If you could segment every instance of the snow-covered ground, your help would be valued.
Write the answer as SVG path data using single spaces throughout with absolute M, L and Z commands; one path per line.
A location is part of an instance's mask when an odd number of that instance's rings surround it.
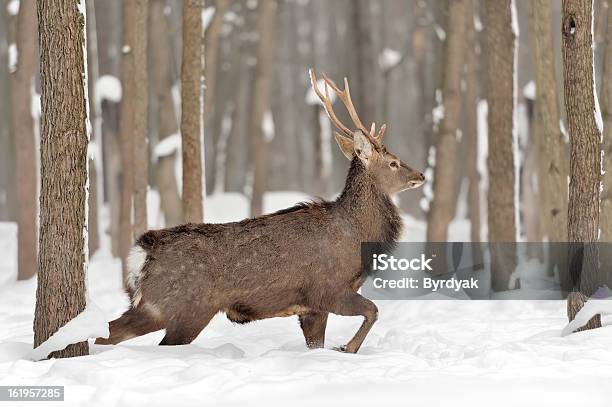
M 325 349 L 307 351 L 296 317 L 271 319 L 240 326 L 233 325 L 222 315 L 218 315 L 190 346 L 158 347 L 164 332 L 154 333 L 113 346 L 90 345 L 90 357 L 35 362 L 28 359 L 33 338 L 32 328 L 36 281 L 15 282 L 16 250 L 14 225 L 0 225 L 0 385 L 64 385 L 66 401 L 63 405 L 110 406 L 169 405 L 254 406 L 350 405 L 355 406 L 388 405 L 442 406 L 455 405 L 500 406 L 612 406 L 612 326 L 562 337 L 560 332 L 566 323 L 565 303 L 561 301 L 378 301 L 380 316 L 358 355 L 335 353 L 331 348 L 345 343 L 355 332 L 361 319 L 331 316 L 328 326 Z M 121 290 L 120 265 L 104 248 L 90 260 L 89 277 L 90 296 L 110 320 L 121 314 L 129 302 Z M 228 195 L 209 198 L 206 210 L 209 221 L 228 221 L 246 214 L 248 203 L 242 195 Z M 267 195 L 266 208 L 271 211 L 304 199 L 305 195 L 284 193 Z M 425 225 L 407 217 L 404 239 L 418 241 L 424 238 Z M 455 240 L 467 240 L 467 222 L 455 221 L 450 236 Z

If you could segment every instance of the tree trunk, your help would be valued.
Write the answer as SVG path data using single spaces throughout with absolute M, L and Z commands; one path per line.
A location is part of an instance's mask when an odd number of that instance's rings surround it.
M 132 132 L 133 142 L 133 206 L 134 210 L 133 231 L 134 240 L 147 230 L 147 202 L 149 153 L 148 146 L 148 91 L 147 68 L 147 48 L 148 0 L 133 0 L 135 4 L 135 12 L 134 19 L 131 23 L 134 27 L 134 39 L 132 48 L 134 76 L 130 80 L 134 89 L 133 114 L 133 128 Z
M 529 21 L 531 42 L 535 71 L 536 94 L 533 124 L 533 138 L 536 142 L 538 161 L 538 181 L 542 224 L 549 241 L 554 242 L 562 242 L 567 240 L 567 178 L 568 172 L 567 159 L 567 150 L 560 127 L 560 115 L 559 111 L 554 60 L 552 17 L 552 6 L 550 0 L 533 0 L 530 4 L 531 9 Z
M 89 114 L 92 132 L 90 136 L 93 153 L 89 155 L 89 175 L 90 183 L 88 201 L 89 201 L 88 226 L 89 237 L 88 240 L 88 249 L 90 257 L 100 246 L 99 215 L 99 207 L 102 202 L 103 190 L 103 184 L 102 165 L 101 127 L 100 106 L 98 97 L 95 93 L 94 87 L 99 77 L 98 57 L 97 48 L 97 38 L 94 3 L 93 1 L 86 2 L 87 12 L 87 55 L 89 107 Z
M 601 123 L 595 99 L 593 71 L 592 0 L 564 0 L 562 4 L 562 44 L 566 114 L 570 141 L 570 177 L 568 211 L 568 241 L 573 242 L 582 242 L 590 243 L 598 241 L 601 170 Z M 580 292 L 573 292 L 568 298 L 568 317 L 571 319 L 597 287 L 597 266 L 599 262 L 597 250 L 591 245 L 579 270 L 570 270 L 575 286 Z M 602 325 L 592 320 L 587 327 L 592 328 Z
M 205 161 L 206 165 L 205 172 L 211 182 L 207 183 L 209 192 L 212 192 L 213 186 L 218 184 L 216 180 L 217 174 L 215 163 L 215 158 L 218 154 L 217 149 L 219 142 L 219 138 L 214 130 L 216 128 L 215 121 L 221 118 L 222 109 L 218 109 L 214 102 L 219 99 L 215 97 L 216 92 L 219 42 L 219 38 L 225 14 L 230 4 L 228 0 L 216 0 L 215 13 L 211 22 L 206 30 L 205 51 L 205 81 L 206 87 L 204 108 L 205 114 L 204 118 L 206 154 Z
M 604 151 L 603 162 L 605 173 L 603 177 L 603 192 L 601 198 L 600 228 L 601 232 L 600 240 L 606 242 L 612 242 L 612 4 L 610 4 L 607 10 L 607 16 L 604 64 L 601 103 L 601 109 L 604 122 L 603 147 Z
M 488 202 L 488 241 L 493 242 L 516 242 L 516 172 L 514 160 L 515 136 L 513 129 L 513 119 L 515 84 L 515 45 L 516 35 L 513 31 L 512 0 L 485 1 L 486 15 L 486 29 L 488 60 L 487 84 L 489 153 L 488 160 L 489 185 Z M 493 250 L 491 262 L 492 272 L 492 286 L 495 291 L 509 290 L 509 278 L 515 267 L 515 251 L 505 246 L 502 250 Z
M 183 3 L 183 35 L 181 74 L 181 101 L 182 105 L 181 122 L 182 151 L 183 159 L 183 210 L 186 222 L 201 223 L 204 217 L 203 208 L 205 190 L 203 168 L 203 147 L 204 116 L 203 105 L 204 43 L 201 14 L 204 7 L 204 0 L 188 0 Z
M 136 1 L 124 1 L 123 6 L 123 30 L 121 66 L 121 73 L 122 95 L 120 115 L 120 147 L 122 172 L 121 177 L 121 195 L 120 210 L 119 245 L 124 281 L 127 274 L 127 257 L 133 240 L 132 217 L 132 201 L 134 174 L 133 137 L 135 106 L 137 102 L 135 93 L 134 78 L 135 71 L 134 62 L 134 48 L 136 37 L 136 24 L 134 24 L 136 13 Z
M 121 196 L 121 177 L 122 167 L 121 163 L 119 123 L 119 101 L 105 99 L 100 101 L 101 116 L 100 137 L 103 162 L 102 169 L 104 182 L 103 187 L 104 196 L 103 200 L 109 204 L 110 216 L 109 230 L 103 233 L 110 233 L 111 241 L 111 251 L 114 257 L 120 257 L 120 218 Z M 111 30 L 104 29 L 96 31 L 99 69 L 99 75 L 110 75 L 115 78 L 120 76 L 121 43 L 121 30 Z M 95 0 L 95 10 L 96 26 L 103 27 L 109 27 L 120 21 L 121 11 L 123 4 L 119 2 L 104 0 Z
M 14 140 L 11 133 L 11 112 L 10 87 L 8 67 L 8 23 L 7 8 L 3 6 L 0 9 L 0 124 L 0 145 L 4 146 L 0 150 L 0 221 L 13 221 L 15 218 L 15 199 L 14 194 L 15 188 L 15 163 Z
M 457 136 L 460 126 L 461 102 L 461 83 L 466 49 L 466 31 L 467 17 L 465 0 L 452 0 L 448 2 L 449 8 L 447 18 L 447 34 L 443 59 L 442 92 L 444 116 L 439 124 L 436 145 L 436 158 L 434 171 L 433 196 L 427 224 L 427 242 L 442 242 L 447 241 L 448 226 L 454 215 L 455 203 L 454 183 L 456 170 Z
M 253 100 L 249 134 L 253 142 L 253 159 L 254 167 L 253 186 L 250 209 L 252 216 L 259 216 L 263 211 L 263 196 L 267 186 L 267 143 L 271 140 L 266 140 L 262 130 L 262 123 L 263 117 L 270 104 L 271 78 L 275 46 L 276 0 L 264 0 L 259 3 L 257 30 L 259 34 L 259 42 L 257 50 L 257 62 L 252 100 Z
M 156 45 L 150 47 L 151 57 L 151 72 L 153 76 L 153 82 L 158 109 L 157 113 L 159 141 L 163 140 L 169 136 L 178 134 L 178 124 L 172 94 L 171 57 L 171 43 L 170 38 L 171 34 L 164 10 L 166 4 L 166 0 L 152 0 L 151 5 L 149 32 L 150 36 L 150 43 Z M 178 225 L 183 223 L 182 205 L 175 175 L 175 162 L 177 158 L 177 152 L 169 155 L 158 157 L 156 173 L 156 180 L 166 227 Z
M 36 154 L 34 126 L 34 121 L 32 115 L 32 96 L 34 85 L 34 75 L 37 61 L 36 22 L 36 4 L 32 1 L 21 2 L 17 23 L 17 40 L 18 58 L 17 67 L 12 78 L 12 114 L 13 133 L 15 141 L 16 159 L 17 214 L 18 232 L 18 279 L 29 279 L 37 273 L 37 199 Z
M 87 92 L 87 82 L 85 40 L 85 10 L 79 10 L 76 3 L 57 0 L 38 0 L 39 39 L 41 67 L 41 178 L 39 271 L 34 326 L 34 347 L 38 346 L 64 325 L 85 309 L 85 280 L 87 260 L 87 149 L 89 141 L 86 106 Z M 67 357 L 88 355 L 88 342 L 80 342 L 53 353 L 49 357 Z

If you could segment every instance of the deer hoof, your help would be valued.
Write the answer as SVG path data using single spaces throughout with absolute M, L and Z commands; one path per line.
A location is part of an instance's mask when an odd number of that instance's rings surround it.
M 344 346 L 333 347 L 333 350 L 344 353 L 348 353 L 346 345 L 342 345 Z

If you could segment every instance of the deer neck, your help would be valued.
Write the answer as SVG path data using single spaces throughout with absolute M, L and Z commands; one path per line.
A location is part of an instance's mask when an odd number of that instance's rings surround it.
M 355 157 L 352 161 L 343 191 L 336 201 L 336 206 L 343 216 L 350 224 L 362 242 L 373 241 L 387 242 L 396 241 L 400 235 L 402 223 L 397 208 L 392 202 L 390 197 L 379 189 L 372 174 L 368 173 L 365 166 Z

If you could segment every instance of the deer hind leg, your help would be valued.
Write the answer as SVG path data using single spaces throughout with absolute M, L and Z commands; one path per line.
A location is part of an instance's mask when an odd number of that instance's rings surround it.
M 109 325 L 110 335 L 108 339 L 102 338 L 96 339 L 95 344 L 116 344 L 129 339 L 147 334 L 148 333 L 160 330 L 164 328 L 164 326 L 160 319 L 158 314 L 149 306 L 145 303 L 141 303 L 135 308 L 130 308 L 119 318 L 110 322 Z
M 368 333 L 377 319 L 378 314 L 378 310 L 375 304 L 371 301 L 357 293 L 351 292 L 344 297 L 340 297 L 331 303 L 331 307 L 330 311 L 338 315 L 347 316 L 364 316 L 364 321 L 352 339 L 344 346 L 336 349 L 348 353 L 356 353 L 359 349 Z
M 325 333 L 328 316 L 328 312 L 311 312 L 299 316 L 300 325 L 304 335 L 307 347 L 310 349 L 320 348 L 324 347 Z
M 212 309 L 202 311 L 196 316 L 190 313 L 178 316 L 168 323 L 166 327 L 166 334 L 160 343 L 160 345 L 183 345 L 191 343 L 208 324 L 213 318 L 217 311 Z

